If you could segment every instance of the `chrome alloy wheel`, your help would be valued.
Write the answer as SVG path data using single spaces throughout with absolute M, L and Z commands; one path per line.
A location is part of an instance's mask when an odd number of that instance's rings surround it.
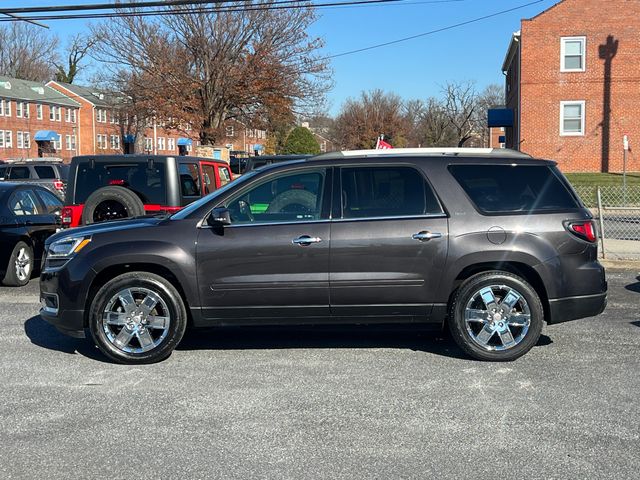
M 32 267 L 31 262 L 31 258 L 26 248 L 21 248 L 16 258 L 15 264 L 16 274 L 17 278 L 21 281 L 25 281 L 29 279 L 31 274 Z
M 511 287 L 504 285 L 491 285 L 482 288 L 472 295 L 465 309 L 465 324 L 468 332 L 473 341 L 481 347 L 490 351 L 501 351 L 510 349 L 522 342 L 528 332 L 531 322 L 531 314 L 529 306 L 523 295 Z
M 112 296 L 103 312 L 102 319 L 102 328 L 108 340 L 118 349 L 127 353 L 141 353 L 149 351 L 159 346 L 168 334 L 171 319 L 169 310 L 164 300 L 155 292 L 146 288 L 132 287 L 120 291 Z

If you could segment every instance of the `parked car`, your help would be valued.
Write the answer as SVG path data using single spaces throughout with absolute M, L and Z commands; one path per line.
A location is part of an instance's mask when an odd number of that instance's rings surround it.
M 248 158 L 246 166 L 244 172 L 246 173 L 264 166 L 269 165 L 276 163 L 286 162 L 296 160 L 306 159 L 312 157 L 312 155 L 307 155 L 300 154 L 296 155 L 267 155 L 253 156 Z
M 28 283 L 33 272 L 39 267 L 44 249 L 45 240 L 59 228 L 62 203 L 58 197 L 43 187 L 5 182 L 0 182 L 0 276 L 4 285 L 11 286 L 21 286 Z
M 460 348 L 476 359 L 499 361 L 515 360 L 537 344 L 543 326 L 599 314 L 605 308 L 607 286 L 604 269 L 597 260 L 597 236 L 592 216 L 552 161 L 538 160 L 513 151 L 484 149 L 401 149 L 334 153 L 256 170 L 165 219 L 146 218 L 81 228 L 52 236 L 47 243 L 47 254 L 41 279 L 42 317 L 66 333 L 82 336 L 87 328 L 98 348 L 112 360 L 129 364 L 153 362 L 166 358 L 180 341 L 187 325 L 195 327 L 232 325 L 424 323 L 441 327 L 447 324 Z
M 17 161 L 9 161 L 0 165 L 0 180 L 16 183 L 21 183 L 37 185 L 46 188 L 56 195 L 62 200 L 64 199 L 69 171 L 69 165 L 63 164 L 61 159 L 28 159 Z
M 102 156 L 80 156 L 72 158 L 69 176 L 69 183 L 62 215 L 62 219 L 64 227 L 75 227 L 80 225 L 152 214 L 157 214 L 177 211 L 197 199 L 218 189 L 232 180 L 230 166 L 224 161 L 187 156 L 137 155 L 106 155 Z
M 246 172 L 246 167 L 249 157 L 245 155 L 246 156 L 233 155 L 233 153 L 230 157 L 230 167 L 234 177 L 242 174 Z

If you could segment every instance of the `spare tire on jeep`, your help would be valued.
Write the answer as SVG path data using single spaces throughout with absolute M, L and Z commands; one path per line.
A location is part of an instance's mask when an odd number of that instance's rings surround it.
M 82 224 L 88 224 L 131 217 L 144 215 L 144 205 L 140 198 L 132 191 L 126 188 L 119 186 L 106 186 L 97 190 L 88 197 L 83 210 L 82 219 Z

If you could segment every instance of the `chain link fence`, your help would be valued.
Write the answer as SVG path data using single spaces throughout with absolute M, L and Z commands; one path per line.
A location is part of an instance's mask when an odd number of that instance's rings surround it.
M 608 186 L 574 185 L 575 190 L 580 196 L 587 207 L 592 211 L 597 223 L 601 245 L 600 252 L 602 258 L 628 260 L 640 260 L 640 185 L 620 186 Z

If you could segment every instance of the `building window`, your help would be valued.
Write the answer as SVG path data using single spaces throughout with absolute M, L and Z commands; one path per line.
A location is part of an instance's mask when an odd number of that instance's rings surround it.
M 7 131 L 4 132 L 4 144 L 5 148 L 12 148 L 12 131 L 7 130 Z
M 29 104 L 26 102 L 16 102 L 16 117 L 19 118 L 29 118 Z
M 229 125 L 231 126 L 225 126 L 226 136 L 229 137 L 233 137 L 234 135 L 234 126 Z
M 164 151 L 165 149 L 165 138 L 163 137 L 158 137 L 157 140 L 157 149 L 160 150 Z
M 61 121 L 61 107 L 55 106 L 50 106 L 50 120 L 53 121 Z
M 107 145 L 108 139 L 106 134 L 98 134 L 97 137 L 97 148 L 101 150 L 107 149 Z
M 38 120 L 42 120 L 43 118 L 43 108 L 42 104 L 37 104 L 36 107 L 37 118 Z
M 56 151 L 61 151 L 62 149 L 62 137 L 59 133 L 57 136 L 57 139 L 52 141 L 53 146 Z
M 0 116 L 5 116 L 10 117 L 11 115 L 11 101 L 7 99 L 0 99 Z
M 563 37 L 561 40 L 561 72 L 585 72 L 586 48 L 586 37 Z
M 20 132 L 20 131 L 16 133 L 17 144 L 17 148 L 22 149 L 29 149 L 30 147 L 30 133 L 28 132 Z
M 106 123 L 107 121 L 107 111 L 104 109 L 98 109 L 96 110 L 97 122 L 102 123 Z
M 151 152 L 153 149 L 153 139 L 151 138 L 145 138 L 144 146 L 146 152 Z
M 77 117 L 77 110 L 72 108 L 66 108 L 65 111 L 65 121 L 69 123 L 76 123 Z
M 111 135 L 110 137 L 111 149 L 116 150 L 120 150 L 120 136 L 118 135 Z
M 65 137 L 66 143 L 66 149 L 70 151 L 76 150 L 76 136 L 74 135 L 66 135 L 66 139 Z
M 585 101 L 562 101 L 560 108 L 560 134 L 563 136 L 583 136 L 585 129 Z
M 175 151 L 176 147 L 176 140 L 173 138 L 168 138 L 167 141 L 167 150 L 171 151 Z
M 1 129 L 0 131 L 0 148 L 5 148 L 4 139 L 4 133 Z

